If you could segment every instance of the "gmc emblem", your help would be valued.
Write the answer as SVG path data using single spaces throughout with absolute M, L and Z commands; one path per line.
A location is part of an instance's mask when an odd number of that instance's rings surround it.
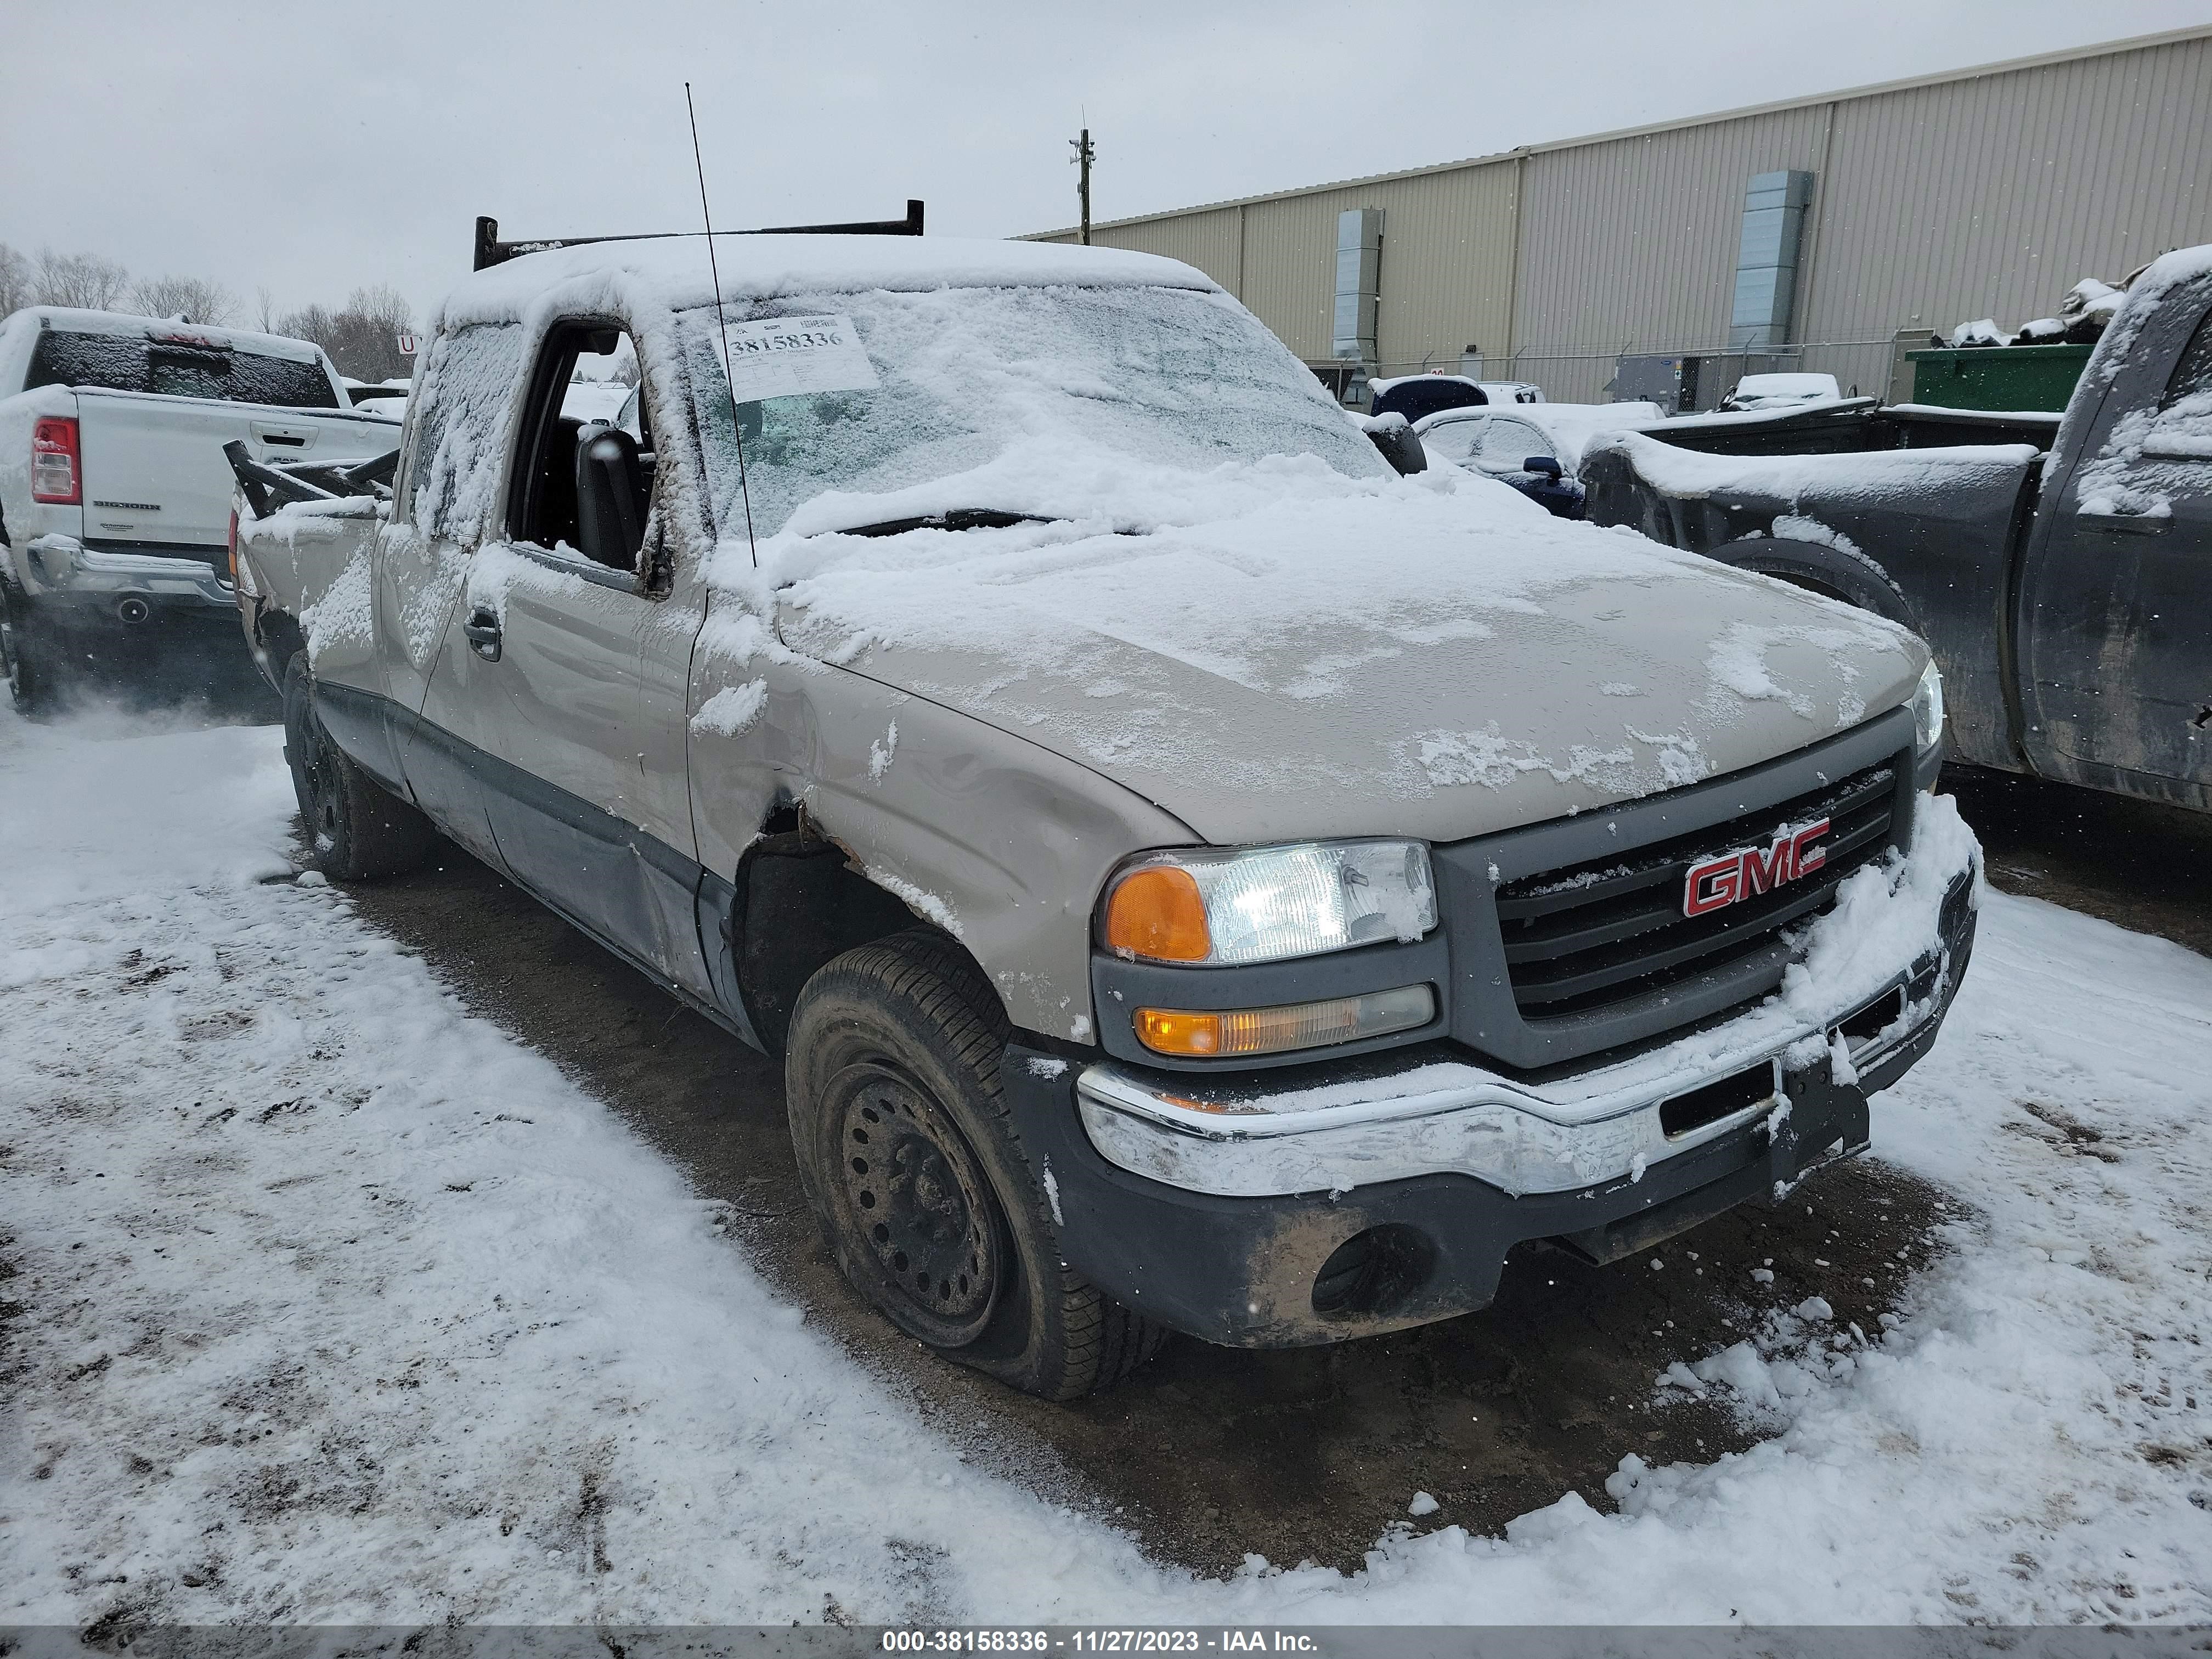
M 1784 828 L 1767 848 L 1741 848 L 1700 860 L 1688 868 L 1681 907 L 1686 916 L 1697 916 L 1759 895 L 1823 867 L 1827 849 L 1817 842 L 1831 828 L 1831 820 L 1825 817 L 1800 828 Z

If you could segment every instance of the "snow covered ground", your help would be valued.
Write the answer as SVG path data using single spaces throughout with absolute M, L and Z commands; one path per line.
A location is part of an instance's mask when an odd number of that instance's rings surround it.
M 1259 1560 L 1223 1582 L 1150 1563 L 1132 1539 L 980 1468 L 975 1446 L 857 1366 L 769 1290 L 675 1170 L 547 1061 L 466 1012 L 423 965 L 358 921 L 340 890 L 289 879 L 289 793 L 274 730 L 30 726 L 0 717 L 0 1625 L 169 1620 L 751 1622 L 860 1620 L 2052 1622 L 2212 1620 L 2212 1358 L 2203 1342 L 2212 1293 L 2212 961 L 2033 901 L 1989 896 L 1977 963 L 1938 1048 L 1875 1109 L 1877 1148 L 1955 1194 L 1949 1254 L 1919 1276 L 1893 1328 L 1838 1332 L 1817 1301 L 1775 1309 L 1756 1346 L 1680 1355 L 1655 1398 L 1720 1389 L 1773 1437 L 1711 1466 L 1650 1468 L 1626 1455 L 1607 1492 L 1570 1493 L 1493 1536 L 1395 1528 L 1355 1575 Z

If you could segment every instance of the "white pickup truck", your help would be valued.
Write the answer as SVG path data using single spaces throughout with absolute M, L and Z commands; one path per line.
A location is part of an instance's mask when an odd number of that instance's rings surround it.
M 237 646 L 228 550 L 232 476 L 223 446 L 241 440 L 257 459 L 356 459 L 396 450 L 400 425 L 390 417 L 355 410 L 321 348 L 302 340 L 96 311 L 36 307 L 13 313 L 0 327 L 0 649 L 17 707 L 33 709 L 57 692 L 63 673 L 134 686 L 164 680 L 185 695 L 215 696 L 254 682 L 251 665 Z

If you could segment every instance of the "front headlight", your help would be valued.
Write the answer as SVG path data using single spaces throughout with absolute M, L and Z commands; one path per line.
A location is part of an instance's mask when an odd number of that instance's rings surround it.
M 1295 845 L 1237 851 L 1182 850 L 1146 854 L 1123 866 L 1109 882 L 1101 904 L 1098 934 L 1103 946 L 1126 957 L 1186 965 L 1233 965 L 1314 956 L 1388 940 L 1417 940 L 1437 925 L 1437 906 L 1427 849 L 1419 842 L 1376 841 Z
M 1932 659 L 1925 667 L 1915 693 L 1912 704 L 1916 729 L 1916 749 L 1923 755 L 1937 748 L 1942 743 L 1945 717 L 1945 709 L 1942 676 Z

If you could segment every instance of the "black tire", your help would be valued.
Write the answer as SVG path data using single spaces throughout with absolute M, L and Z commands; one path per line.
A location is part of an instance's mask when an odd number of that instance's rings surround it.
M 284 748 L 308 842 L 312 866 L 333 880 L 356 881 L 404 873 L 419 867 L 427 859 L 435 831 L 418 809 L 391 794 L 353 763 L 331 739 L 315 710 L 314 682 L 302 650 L 288 663 L 283 690 Z
M 1917 632 L 1921 631 L 1901 592 L 1878 567 L 1863 555 L 1822 544 L 1778 538 L 1754 538 L 1736 541 L 1714 550 L 1710 556 L 1735 567 L 1770 575 L 1802 589 L 1864 610 Z
M 1022 1148 L 1005 1106 L 998 1074 L 1009 1030 L 1004 1011 L 971 960 L 940 936 L 915 931 L 857 948 L 833 959 L 808 981 L 795 1006 L 786 1058 L 787 1109 L 803 1184 L 846 1279 L 895 1325 L 945 1355 L 1033 1395 L 1063 1401 L 1112 1387 L 1153 1355 L 1166 1332 L 1105 1296 L 1062 1262 L 1048 1198 Z
M 0 587 L 0 668 L 4 668 L 11 704 L 18 714 L 29 717 L 51 708 L 56 687 L 52 661 L 41 633 L 10 588 Z

